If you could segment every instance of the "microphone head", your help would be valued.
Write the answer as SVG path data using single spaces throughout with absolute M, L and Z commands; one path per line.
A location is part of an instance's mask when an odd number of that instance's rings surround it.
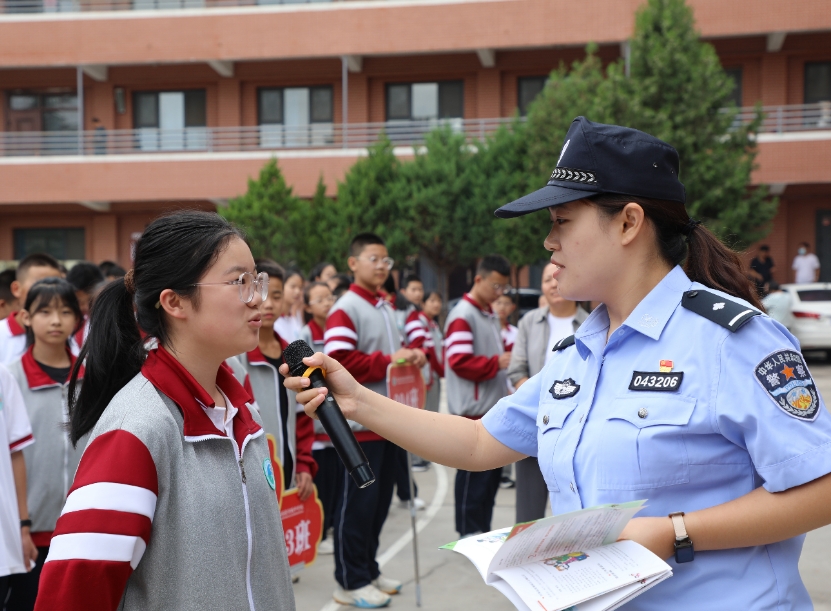
M 303 358 L 313 356 L 314 352 L 310 346 L 303 340 L 296 340 L 290 344 L 284 349 L 283 354 L 284 360 L 288 366 L 292 376 L 299 376 L 303 374 L 307 367 L 303 362 Z

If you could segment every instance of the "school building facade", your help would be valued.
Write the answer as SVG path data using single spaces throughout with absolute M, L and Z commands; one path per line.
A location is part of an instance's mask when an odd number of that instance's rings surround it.
M 337 182 L 383 129 L 394 139 L 397 154 L 407 158 L 427 130 L 444 121 L 475 138 L 488 133 L 528 106 L 553 68 L 582 56 L 587 41 L 598 43 L 600 57 L 608 62 L 626 54 L 638 0 L 405 0 L 0 0 L 0 263 L 46 249 L 62 259 L 116 260 L 129 267 L 132 244 L 152 217 L 183 204 L 212 210 L 241 193 L 267 160 L 276 156 L 288 182 L 300 196 L 311 196 L 320 175 L 334 196 Z M 781 282 L 801 240 L 817 245 L 826 278 L 831 279 L 831 17 L 827 0 L 717 2 L 713 0 L 690 0 L 701 36 L 715 45 L 724 66 L 736 80 L 735 100 L 742 107 L 762 103 L 768 116 L 758 140 L 760 152 L 753 182 L 771 184 L 782 202 L 768 238 Z

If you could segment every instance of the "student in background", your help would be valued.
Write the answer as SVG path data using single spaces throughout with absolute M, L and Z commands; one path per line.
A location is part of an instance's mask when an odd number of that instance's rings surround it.
M 257 259 L 255 263 L 258 272 L 268 274 L 269 280 L 268 292 L 259 309 L 262 320 L 257 347 L 238 357 L 246 373 L 246 385 L 256 400 L 266 434 L 273 436 L 283 469 L 285 490 L 297 487 L 300 500 L 305 501 L 313 492 L 313 479 L 317 466 L 312 456 L 313 426 L 312 420 L 302 412 L 298 413 L 294 393 L 288 392 L 283 384 L 284 378 L 278 371 L 284 348 L 289 344 L 273 329 L 278 313 L 282 310 L 283 290 L 283 270 L 276 262 L 266 259 Z
M 338 455 L 319 420 L 314 420 L 314 441 L 312 447 L 312 455 L 318 467 L 314 480 L 323 509 L 323 536 L 318 548 L 318 554 L 334 554 L 334 543 L 330 532 L 332 524 L 336 493 L 341 467 Z M 304 290 L 305 311 L 308 322 L 301 330 L 299 339 L 303 340 L 316 352 L 324 352 L 324 332 L 327 316 L 335 301 L 329 286 L 324 282 L 309 283 Z
M 39 553 L 30 536 L 31 522 L 27 504 L 26 477 L 26 468 L 23 450 L 35 442 L 19 386 L 10 372 L 0 363 L 0 403 L 3 407 L 0 411 L 0 443 L 5 444 L 0 456 L 0 607 L 7 600 L 11 578 L 30 571 Z
M 126 270 L 115 262 L 111 261 L 104 261 L 99 264 L 99 267 L 105 278 L 108 282 L 125 276 Z
M 573 334 L 588 316 L 587 312 L 575 302 L 567 300 L 560 295 L 555 274 L 556 266 L 550 263 L 543 268 L 541 286 L 546 305 L 529 312 L 520 320 L 518 331 L 507 374 L 510 380 L 518 390 L 527 380 L 540 372 L 548 361 L 555 356 L 553 349 L 558 341 Z M 549 492 L 536 457 L 531 456 L 515 463 L 516 477 L 516 523 L 527 522 L 544 517 Z
M 766 312 L 770 317 L 779 322 L 787 328 L 791 329 L 794 323 L 794 317 L 792 311 L 792 299 L 790 293 L 784 291 L 777 282 L 771 280 L 767 286 L 767 295 L 761 300 Z
M 509 288 L 510 263 L 501 255 L 489 255 L 482 259 L 478 267 L 473 286 L 448 315 L 445 328 L 445 348 L 448 407 L 451 414 L 460 415 L 473 420 L 480 420 L 508 392 L 506 372 L 511 356 L 504 348 L 499 321 L 490 306 Z M 491 530 L 491 520 L 496 494 L 499 488 L 502 471 L 502 467 L 478 472 L 457 470 L 455 486 L 456 529 L 462 537 Z
M 75 264 L 67 273 L 66 280 L 73 286 L 82 315 L 82 319 L 77 330 L 72 339 L 71 348 L 74 354 L 78 354 L 86 338 L 88 331 L 88 315 L 91 302 L 98 290 L 102 289 L 106 279 L 99 267 L 92 263 L 86 261 L 82 261 Z
M 18 301 L 12 293 L 11 286 L 16 277 L 16 273 L 14 269 L 8 269 L 0 273 L 0 321 L 6 319 L 12 312 L 16 311 L 19 307 Z
M 515 343 L 518 329 L 515 325 L 511 324 L 510 318 L 516 308 L 514 301 L 511 296 L 503 293 L 492 305 L 494 312 L 499 319 L 500 325 L 500 332 L 506 352 L 511 352 Z M 507 291 L 511 290 L 508 287 Z
M 353 237 L 348 264 L 356 279 L 347 292 L 336 302 L 327 319 L 325 334 L 325 353 L 337 359 L 358 380 L 367 387 L 386 396 L 387 369 L 391 362 L 403 360 L 423 366 L 423 354 L 402 347 L 395 323 L 394 312 L 381 290 L 394 264 L 382 239 L 375 234 L 363 233 Z M 339 586 L 333 595 L 335 602 L 367 608 L 383 607 L 390 603 L 390 594 L 398 594 L 403 586 L 400 581 L 381 575 L 376 559 L 381 531 L 389 510 L 395 483 L 397 447 L 371 431 L 350 423 L 376 477 L 375 484 L 364 489 L 357 489 L 344 467 L 340 469 L 339 484 L 333 527 L 335 534 L 335 577 Z
M 138 611 L 153 609 L 294 609 L 294 599 L 268 447 L 259 413 L 249 392 L 234 377 L 224 360 L 256 348 L 262 319 L 259 310 L 268 288 L 267 276 L 257 274 L 253 258 L 239 231 L 217 214 L 195 211 L 180 211 L 151 221 L 135 245 L 135 266 L 123 279 L 109 283 L 97 297 L 90 316 L 90 333 L 79 358 L 86 359 L 84 382 L 77 399 L 74 395 L 75 371 L 70 382 L 70 436 L 74 444 L 90 433 L 43 569 L 36 611 L 107 609 Z M 144 333 L 158 342 L 149 352 Z
M 444 339 L 441 327 L 438 322 L 438 317 L 441 313 L 443 302 L 441 295 L 438 291 L 431 291 L 424 302 L 423 314 L 427 317 L 432 348 L 428 353 L 431 371 L 431 378 L 428 386 L 425 409 L 429 411 L 438 412 L 440 407 L 441 379 L 444 375 L 444 355 L 443 351 Z
M 34 253 L 21 260 L 16 271 L 16 278 L 11 284 L 11 293 L 20 305 L 24 304 L 29 290 L 34 283 L 44 278 L 61 276 L 61 267 L 57 260 L 50 255 L 42 253 Z M 0 322 L 0 363 L 5 364 L 11 363 L 21 357 L 26 349 L 26 338 L 22 311 L 16 311 Z
M 302 303 L 304 280 L 300 271 L 295 268 L 286 268 L 283 285 L 283 297 L 282 310 L 274 324 L 274 329 L 286 342 L 290 343 L 298 339 L 300 330 L 303 326 Z
M 10 579 L 11 593 L 5 611 L 30 611 L 34 609 L 41 569 L 49 551 L 50 542 L 84 448 L 83 440 L 73 448 L 65 427 L 68 423 L 67 394 L 69 376 L 77 358 L 70 352 L 69 341 L 81 318 L 81 312 L 73 285 L 60 278 L 47 278 L 34 284 L 28 293 L 23 313 L 29 347 L 22 358 L 8 366 L 20 389 L 34 435 L 39 443 L 26 448 L 24 452 L 27 468 L 28 505 L 32 522 L 31 537 L 38 550 L 37 565 L 31 572 L 14 576 Z M 79 383 L 83 376 L 82 366 L 78 375 Z
M 348 291 L 352 283 L 352 278 L 346 274 L 338 274 L 327 282 L 336 300 L 340 298 L 345 293 Z
M 309 282 L 319 282 L 328 283 L 333 278 L 337 276 L 337 269 L 332 263 L 326 262 L 321 262 L 316 265 L 309 274 L 308 279 Z

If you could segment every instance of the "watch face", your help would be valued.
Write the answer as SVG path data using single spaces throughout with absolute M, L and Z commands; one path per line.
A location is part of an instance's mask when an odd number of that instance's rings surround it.
M 676 543 L 675 553 L 676 563 L 682 563 L 694 561 L 694 549 L 691 541 L 688 540 L 683 543 Z

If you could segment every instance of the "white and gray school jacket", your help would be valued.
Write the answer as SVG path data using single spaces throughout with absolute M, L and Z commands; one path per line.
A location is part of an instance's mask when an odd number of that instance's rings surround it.
M 86 439 L 81 439 L 75 449 L 71 444 L 66 426 L 68 419 L 68 383 L 61 384 L 51 379 L 37 364 L 30 349 L 19 359 L 7 367 L 18 383 L 32 428 L 37 443 L 23 449 L 27 475 L 27 503 L 32 524 L 31 531 L 36 544 L 40 546 L 46 546 L 62 509 L 86 443 Z
M 233 421 L 234 437 L 217 430 L 202 407 L 214 405 L 211 399 L 186 370 L 161 349 L 151 352 L 142 370 L 115 395 L 93 429 L 57 527 L 41 576 L 36 611 L 81 611 L 116 608 L 120 611 L 173 610 L 295 611 L 295 604 L 275 487 L 276 483 L 260 415 L 251 406 L 251 396 L 223 365 L 217 375 L 217 385 L 238 411 Z
M 450 331 L 452 323 L 458 319 L 463 319 L 469 328 L 472 338 L 465 338 L 461 343 L 472 344 L 474 356 L 491 358 L 502 354 L 505 350 L 501 335 L 500 324 L 498 318 L 482 310 L 463 297 L 449 314 L 445 324 L 445 375 L 448 406 L 450 413 L 475 418 L 483 416 L 502 398 L 507 394 L 507 379 L 505 370 L 498 370 L 495 376 L 490 379 L 476 382 L 460 377 L 451 366 L 451 352 L 454 339 Z

